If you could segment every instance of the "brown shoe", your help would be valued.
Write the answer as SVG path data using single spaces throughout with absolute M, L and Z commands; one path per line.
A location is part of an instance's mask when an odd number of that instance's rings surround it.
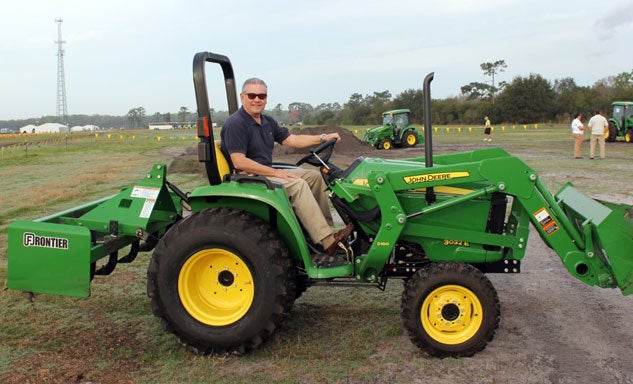
M 329 247 L 324 250 L 329 255 L 334 255 L 337 251 L 339 247 L 338 243 L 346 239 L 351 233 L 354 227 L 352 223 L 348 223 L 345 228 L 333 234 L 334 241 Z

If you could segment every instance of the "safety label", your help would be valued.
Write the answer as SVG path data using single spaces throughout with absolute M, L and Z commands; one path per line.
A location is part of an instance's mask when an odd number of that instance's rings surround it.
M 141 211 L 139 215 L 140 218 L 149 218 L 153 210 L 156 200 L 154 199 L 146 199 L 144 203 Z
M 534 216 L 542 228 L 544 232 L 548 235 L 550 235 L 557 231 L 559 228 L 558 224 L 554 220 L 546 209 L 543 207 L 534 213 Z
M 150 217 L 157 199 L 160 192 L 160 188 L 146 187 L 138 186 L 134 186 L 130 196 L 136 198 L 140 198 L 145 199 L 143 206 L 139 215 L 140 218 L 148 218 Z
M 146 187 L 134 186 L 132 191 L 131 193 L 131 197 L 149 199 L 157 199 L 158 195 L 159 195 L 160 189 L 158 188 Z

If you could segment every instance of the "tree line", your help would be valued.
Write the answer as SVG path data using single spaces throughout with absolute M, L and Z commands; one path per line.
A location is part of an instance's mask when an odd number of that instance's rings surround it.
M 625 72 L 598 80 L 591 86 L 580 86 L 570 77 L 549 81 L 539 74 L 530 74 L 526 76 L 517 76 L 509 82 L 504 81 L 496 82 L 495 78 L 508 67 L 503 59 L 488 63 L 482 63 L 480 67 L 485 75 L 491 78 L 491 83 L 472 82 L 461 87 L 461 96 L 433 100 L 432 109 L 432 124 L 483 124 L 483 116 L 489 116 L 494 123 L 508 123 L 521 124 L 542 122 L 569 123 L 575 113 L 581 113 L 585 116 L 591 116 L 596 109 L 600 109 L 606 116 L 610 113 L 612 101 L 633 100 L 633 71 Z M 380 123 L 382 112 L 393 109 L 410 109 L 412 123 L 423 124 L 423 93 L 421 89 L 407 89 L 394 97 L 389 90 L 376 91 L 369 95 L 353 93 L 346 103 L 323 103 L 316 106 L 301 102 L 291 102 L 286 110 L 281 103 L 265 111 L 282 123 L 290 125 L 301 123 L 305 125 L 371 125 Z M 221 125 L 228 115 L 228 111 L 216 111 L 212 109 L 213 121 Z
M 470 83 L 461 87 L 461 96 L 442 99 L 432 99 L 432 124 L 483 124 L 483 116 L 489 116 L 493 122 L 522 124 L 540 122 L 569 123 L 575 113 L 581 113 L 585 116 L 591 116 L 597 108 L 606 115 L 610 115 L 612 101 L 633 101 L 633 71 L 621 73 L 598 80 L 591 86 L 580 86 L 570 77 L 549 81 L 539 74 L 515 77 L 512 81 L 495 83 L 495 76 L 503 71 L 507 66 L 504 60 L 498 60 L 492 63 L 482 63 L 481 68 L 486 76 L 491 76 L 491 83 Z M 375 92 L 371 95 L 352 94 L 344 106 L 323 104 L 311 110 L 309 106 L 302 106 L 302 122 L 310 124 L 343 124 L 360 125 L 375 124 L 380 121 L 381 113 L 391 109 L 411 109 L 411 121 L 419 124 L 423 123 L 423 94 L 421 89 L 408 89 L 393 97 L 389 91 Z
M 633 101 L 633 72 L 624 72 L 598 80 L 591 86 L 578 86 L 572 76 L 551 81 L 538 74 L 516 77 L 509 82 L 502 81 L 495 84 L 495 77 L 508 68 L 503 59 L 490 63 L 481 63 L 481 70 L 492 79 L 490 83 L 472 82 L 461 87 L 461 96 L 432 100 L 432 124 L 483 124 L 483 116 L 489 116 L 494 123 L 512 123 L 521 124 L 539 122 L 567 123 L 576 112 L 590 117 L 596 108 L 609 115 L 612 101 Z M 301 123 L 305 125 L 371 125 L 380 123 L 382 112 L 393 109 L 411 109 L 411 122 L 419 124 L 423 123 L 423 94 L 421 89 L 408 89 L 394 96 L 388 90 L 376 91 L 369 95 L 353 93 L 346 103 L 323 103 L 316 106 L 300 102 L 291 102 L 285 110 L 281 103 L 265 111 L 282 123 L 290 125 Z M 148 116 L 144 107 L 135 107 L 123 116 L 97 115 L 69 115 L 69 125 L 97 125 L 101 127 L 140 128 L 152 123 L 167 122 L 195 122 L 196 112 L 181 106 L 178 112 L 155 113 Z M 46 116 L 40 118 L 0 121 L 0 127 L 16 130 L 24 125 L 57 122 L 56 116 Z M 228 116 L 228 112 L 211 110 L 213 121 L 221 125 Z

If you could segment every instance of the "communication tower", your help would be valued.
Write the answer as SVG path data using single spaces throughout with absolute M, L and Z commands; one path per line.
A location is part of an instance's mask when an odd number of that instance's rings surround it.
M 65 73 L 64 72 L 64 59 L 63 61 L 64 53 L 63 45 L 66 41 L 62 40 L 61 23 L 63 22 L 62 18 L 54 19 L 58 25 L 58 38 L 55 42 L 58 48 L 57 57 L 58 55 L 57 76 L 57 117 L 60 123 L 68 125 L 68 114 L 66 98 Z

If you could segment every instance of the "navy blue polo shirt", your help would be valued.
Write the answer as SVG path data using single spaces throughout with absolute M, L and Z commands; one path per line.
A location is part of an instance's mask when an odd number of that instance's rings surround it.
M 227 118 L 222 127 L 220 134 L 223 150 L 230 154 L 236 152 L 245 154 L 246 157 L 266 166 L 272 166 L 272 154 L 275 142 L 281 143 L 291 135 L 288 129 L 280 126 L 272 117 L 262 114 L 261 117 L 262 125 L 258 124 L 241 106 L 238 111 Z

